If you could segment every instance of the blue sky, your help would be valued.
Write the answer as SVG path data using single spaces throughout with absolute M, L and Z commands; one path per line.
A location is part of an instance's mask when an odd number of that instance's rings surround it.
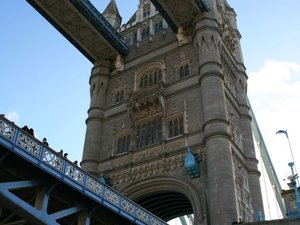
M 24 0 L 1 0 L 0 5 L 0 25 L 1 29 L 0 42 L 1 57 L 0 68 L 0 90 L 1 100 L 0 113 L 4 113 L 21 126 L 27 125 L 35 130 L 36 136 L 40 139 L 46 137 L 51 147 L 58 151 L 62 149 L 67 152 L 72 160 L 80 160 L 82 152 L 86 127 L 85 122 L 89 105 L 89 78 L 92 64 L 56 30 Z M 287 0 L 283 2 L 279 0 L 227 0 L 237 13 L 238 25 L 242 38 L 242 49 L 249 79 L 248 92 L 255 113 L 280 180 L 284 178 L 289 170 L 287 164 L 291 158 L 287 142 L 284 136 L 275 134 L 277 130 L 282 129 L 288 130 L 297 165 L 300 170 L 300 140 L 299 136 L 300 119 L 299 115 L 300 109 L 300 31 L 299 0 Z M 138 0 L 116 0 L 125 23 L 137 8 Z M 93 0 L 94 5 L 102 12 L 109 0 Z

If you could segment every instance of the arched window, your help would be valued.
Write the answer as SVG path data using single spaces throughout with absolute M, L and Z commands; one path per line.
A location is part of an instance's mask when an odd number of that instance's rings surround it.
M 179 124 L 179 134 L 183 134 L 184 132 L 184 126 L 183 121 L 183 117 L 180 117 Z
M 183 77 L 189 76 L 190 72 L 189 65 L 187 64 L 183 65 L 185 66 L 180 66 L 179 71 L 179 77 L 181 78 L 185 78 Z
M 184 133 L 184 130 L 183 117 L 179 117 L 178 119 L 178 117 L 174 119 L 169 121 L 169 138 L 170 138 L 180 135 Z
M 163 30 L 163 21 L 160 21 L 158 27 L 159 32 Z
M 118 140 L 118 148 L 117 152 L 118 154 L 122 153 L 122 140 L 120 137 Z
M 173 121 L 171 120 L 169 123 L 169 137 L 173 137 L 174 135 Z
M 182 65 L 179 69 L 179 73 L 181 79 L 182 78 L 184 77 L 184 69 Z
M 158 136 L 157 141 L 160 142 L 161 142 L 162 138 L 162 123 L 161 118 L 158 122 Z
M 143 9 L 143 16 L 144 18 L 149 16 L 150 14 L 150 4 L 148 4 L 144 6 Z
M 145 38 L 146 30 L 144 29 L 143 28 L 141 38 L 144 39 Z
M 157 68 L 151 68 L 150 66 L 150 68 L 142 73 L 139 77 L 140 77 L 138 81 L 139 82 L 139 86 L 140 88 L 144 88 L 156 84 L 161 80 L 162 80 L 162 71 L 161 69 L 156 67 Z
M 157 23 L 155 23 L 154 30 L 155 33 L 158 33 L 159 31 L 159 24 Z
M 150 122 L 148 122 L 147 129 L 147 145 L 151 145 L 152 143 L 152 123 Z
M 123 137 L 122 142 L 122 148 L 121 153 L 127 152 L 126 151 L 126 139 L 127 138 Z
M 126 151 L 128 152 L 130 149 L 131 142 L 131 138 L 129 134 L 127 137 L 127 142 Z
M 184 76 L 188 76 L 189 74 L 189 66 L 187 63 L 184 67 Z
M 154 73 L 154 83 L 155 85 L 158 81 L 158 75 L 156 70 Z
M 156 143 L 157 129 L 157 123 L 155 119 L 152 123 L 152 143 Z
M 162 79 L 162 70 L 160 68 L 158 71 L 158 81 L 161 81 Z
M 153 83 L 153 77 L 152 73 L 149 77 L 149 85 L 152 85 Z
M 137 41 L 137 35 L 136 31 L 133 35 L 133 43 L 136 43 Z
M 146 145 L 146 140 L 147 136 L 146 131 L 147 133 L 147 126 L 145 122 L 142 126 L 142 135 L 141 140 L 142 138 L 141 143 L 141 147 L 147 146 Z
M 118 103 L 120 100 L 120 94 L 121 93 L 117 92 L 115 100 L 115 103 Z
M 179 132 L 179 128 L 178 119 L 175 119 L 174 124 L 174 136 L 177 136 Z
M 144 77 L 141 77 L 140 84 L 141 89 L 144 85 Z
M 122 90 L 120 94 L 119 102 L 120 102 L 124 101 L 124 90 Z
M 160 119 L 158 123 L 156 119 L 149 121 L 137 126 L 137 134 L 140 134 L 140 136 L 137 135 L 137 143 L 136 148 L 139 149 L 143 147 L 147 146 L 160 142 L 162 138 L 162 126 L 161 121 Z
M 141 135 L 142 137 L 141 130 L 141 125 L 139 125 L 137 126 L 137 130 L 136 137 L 137 135 L 136 147 L 137 149 L 141 148 Z
M 148 84 L 148 78 L 147 74 L 144 78 L 144 86 L 147 86 Z

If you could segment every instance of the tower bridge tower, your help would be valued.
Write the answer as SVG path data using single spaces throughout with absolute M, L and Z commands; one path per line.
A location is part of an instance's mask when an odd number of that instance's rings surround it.
M 257 165 L 250 122 L 249 107 L 247 103 L 247 79 L 239 41 L 241 37 L 236 24 L 236 14 L 225 0 L 194 1 L 190 0 L 167 1 L 141 0 L 136 12 L 127 23 L 117 28 L 126 41 L 129 50 L 127 55 L 118 55 L 114 58 L 95 60 L 90 79 L 90 91 L 91 101 L 86 122 L 87 128 L 83 156 L 81 164 L 82 168 L 98 176 L 104 174 L 112 186 L 147 209 L 163 219 L 169 220 L 181 215 L 194 214 L 194 224 L 229 225 L 235 219 L 240 218 L 244 221 L 255 221 L 257 212 L 263 209 Z M 199 174 L 191 178 L 184 164 L 188 146 L 199 161 Z M 114 0 L 109 7 L 116 10 L 105 10 L 108 21 L 115 26 L 121 21 Z M 117 12 L 114 18 L 109 12 Z

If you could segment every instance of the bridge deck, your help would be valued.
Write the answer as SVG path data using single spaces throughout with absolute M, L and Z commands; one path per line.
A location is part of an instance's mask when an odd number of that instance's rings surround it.
M 107 185 L 102 183 L 97 179 L 69 161 L 61 155 L 27 133 L 5 118 L 0 115 L 0 167 L 5 162 L 7 154 L 14 155 L 15 162 L 11 162 L 5 166 L 17 169 L 14 173 L 22 173 L 35 174 L 42 173 L 46 181 L 55 179 L 57 183 L 61 183 L 74 191 L 76 196 L 82 196 L 95 204 L 105 208 L 108 211 L 113 212 L 117 215 L 127 220 L 129 224 L 134 224 L 165 225 L 166 223 L 116 191 Z M 29 184 L 33 189 L 35 186 L 35 180 L 21 181 L 26 183 L 20 183 L 20 178 L 13 182 L 8 182 L 8 178 L 6 177 L 6 173 L 1 173 L 0 182 L 0 205 L 7 201 L 15 202 L 10 195 L 5 195 L 9 189 L 16 189 L 17 186 L 24 187 Z M 20 166 L 24 160 L 31 166 L 24 166 L 24 169 L 20 169 Z M 71 210 L 82 210 L 76 207 Z M 20 205 L 23 211 L 26 210 Z
M 128 48 L 123 38 L 109 23 L 95 7 L 87 0 L 26 0 L 64 36 L 79 50 L 93 63 L 98 60 L 105 59 L 110 59 L 114 60 L 118 54 L 124 55 L 128 54 Z

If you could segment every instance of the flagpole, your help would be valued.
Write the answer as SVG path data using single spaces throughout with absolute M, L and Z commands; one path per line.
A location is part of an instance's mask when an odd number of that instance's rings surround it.
M 286 131 L 286 134 L 289 146 L 291 154 L 292 160 L 292 161 L 294 164 L 295 173 L 298 174 L 297 171 L 295 162 L 292 149 L 291 146 L 291 144 L 287 133 L 287 129 Z M 297 180 L 298 182 L 298 177 Z

